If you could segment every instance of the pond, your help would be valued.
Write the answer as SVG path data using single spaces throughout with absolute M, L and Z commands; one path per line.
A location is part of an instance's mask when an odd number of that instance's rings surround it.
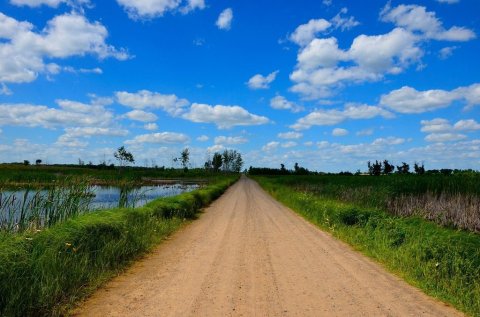
M 199 188 L 199 184 L 186 184 L 177 183 L 168 184 L 132 187 L 92 186 L 85 184 L 74 184 L 70 186 L 58 186 L 51 189 L 7 191 L 0 192 L 0 230 L 19 232 L 28 229 L 35 229 L 47 227 L 75 216 L 97 210 L 119 207 L 140 207 L 157 198 L 173 196 Z
M 91 203 L 91 209 L 95 210 L 116 207 L 140 207 L 157 198 L 174 196 L 185 192 L 189 192 L 196 189 L 200 186 L 196 184 L 173 184 L 169 185 L 145 186 L 127 189 L 117 187 L 99 186 L 94 186 L 92 189 L 95 195 Z

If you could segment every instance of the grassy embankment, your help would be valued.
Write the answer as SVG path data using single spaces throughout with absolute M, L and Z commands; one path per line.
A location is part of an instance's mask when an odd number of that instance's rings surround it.
M 397 199 L 391 196 L 393 189 L 399 195 L 414 202 L 429 199 L 445 197 L 471 197 L 478 188 L 467 180 L 461 181 L 444 179 L 444 183 L 430 179 L 400 178 L 395 179 L 395 174 L 390 178 L 361 176 L 346 178 L 339 176 L 322 176 L 255 177 L 262 187 L 283 203 L 311 222 L 386 266 L 391 271 L 401 276 L 410 283 L 422 289 L 427 293 L 444 301 L 473 316 L 480 316 L 480 234 L 453 228 L 451 222 L 447 220 L 448 228 L 424 219 L 421 210 L 411 216 L 400 216 L 387 211 L 388 198 Z M 433 188 L 437 188 L 437 196 L 432 195 Z M 461 219 L 462 215 L 455 217 Z M 399 188 L 400 184 L 406 185 Z
M 217 179 L 202 189 L 172 197 L 157 199 L 140 208 L 132 209 L 112 209 L 82 215 L 37 232 L 29 231 L 17 234 L 0 232 L 0 316 L 59 315 L 66 314 L 70 308 L 104 282 L 121 271 L 130 263 L 149 250 L 163 239 L 181 226 L 185 219 L 192 219 L 198 211 L 218 197 L 236 180 L 239 176 L 227 176 Z

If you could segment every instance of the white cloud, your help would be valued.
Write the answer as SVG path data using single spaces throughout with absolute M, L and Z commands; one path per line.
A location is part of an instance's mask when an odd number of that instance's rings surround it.
M 461 0 L 436 0 L 437 2 L 451 4 L 457 3 Z
M 455 122 L 454 128 L 455 130 L 466 131 L 475 131 L 480 130 L 480 123 L 472 119 L 467 119 L 469 120 L 461 120 L 456 123 Z
M 420 131 L 428 133 L 443 133 L 459 131 L 463 131 L 470 132 L 480 130 L 480 123 L 473 119 L 466 119 L 457 121 L 454 125 L 450 124 L 449 120 L 441 118 L 436 118 L 432 120 L 422 120 L 421 123 L 422 127 Z
M 418 38 L 411 33 L 401 28 L 397 28 L 386 34 L 373 36 L 361 35 L 355 38 L 349 50 L 340 49 L 336 38 L 314 39 L 305 47 L 299 51 L 297 58 L 297 64 L 294 71 L 290 75 L 290 79 L 295 83 L 291 90 L 301 94 L 306 98 L 313 99 L 328 97 L 332 94 L 332 89 L 338 87 L 343 83 L 351 82 L 355 83 L 367 81 L 377 81 L 383 78 L 385 74 L 398 74 L 411 64 L 418 61 L 423 53 L 418 44 Z M 346 63 L 344 67 L 341 63 Z
M 262 147 L 262 151 L 269 152 L 276 150 L 280 144 L 280 142 L 274 141 L 268 143 Z
M 12 91 L 3 83 L 1 83 L 0 90 L 0 95 L 12 95 Z
M 401 113 L 419 113 L 436 110 L 437 109 L 448 107 L 457 97 L 456 95 L 444 90 L 437 90 L 417 91 L 416 89 L 406 86 L 381 96 L 380 104 Z
M 346 104 L 343 110 L 332 109 L 328 110 L 317 110 L 312 112 L 306 116 L 299 119 L 290 127 L 296 130 L 308 129 L 312 126 L 318 125 L 321 126 L 337 124 L 349 119 L 367 119 L 379 116 L 386 118 L 391 118 L 393 114 L 379 107 L 366 105 Z
M 308 23 L 304 24 L 298 26 L 295 30 L 289 37 L 290 40 L 300 46 L 304 46 L 310 43 L 316 36 L 316 35 L 329 29 L 331 25 L 331 23 L 324 19 L 311 19 Z
M 197 137 L 197 141 L 204 142 L 208 141 L 209 139 L 209 137 L 205 135 L 200 135 L 202 136 Z
M 188 0 L 186 5 L 179 10 L 184 14 L 186 14 L 196 9 L 202 10 L 206 8 L 205 1 L 203 0 Z
M 331 22 L 334 27 L 343 31 L 348 30 L 360 24 L 353 16 L 347 17 L 343 17 L 342 14 L 346 14 L 348 13 L 348 9 L 346 8 L 342 8 L 340 12 L 334 17 L 331 20 Z
M 222 151 L 226 149 L 223 145 L 217 144 L 207 148 L 207 152 L 210 153 L 222 152 Z
M 30 127 L 40 127 L 49 128 L 75 126 L 87 126 L 104 127 L 110 125 L 114 116 L 112 112 L 99 105 L 91 105 L 65 100 L 58 100 L 59 108 L 52 108 L 42 105 L 20 104 L 0 104 L 0 125 L 10 125 Z
M 133 120 L 143 122 L 152 122 L 157 120 L 158 118 L 154 113 L 141 110 L 133 110 L 123 115 L 125 116 L 123 117 Z
M 124 143 L 134 145 L 146 143 L 161 144 L 171 144 L 186 143 L 189 141 L 189 137 L 185 134 L 172 132 L 157 132 L 159 133 L 145 134 L 141 135 L 137 135 L 134 139 L 125 141 Z
M 475 33 L 471 30 L 467 28 L 454 26 L 447 30 L 443 27 L 443 23 L 436 16 L 435 12 L 426 11 L 426 7 L 417 5 L 402 5 L 392 8 L 389 2 L 381 13 L 381 20 L 394 23 L 397 26 L 413 32 L 418 32 L 423 36 L 430 39 L 452 41 L 468 41 L 476 37 Z
M 43 5 L 49 6 L 54 8 L 58 7 L 61 3 L 64 3 L 75 7 L 78 6 L 91 4 L 89 0 L 10 0 L 10 3 L 14 5 L 20 6 L 39 7 Z
M 117 0 L 118 4 L 122 6 L 130 18 L 135 19 L 150 19 L 163 16 L 165 13 L 179 9 L 182 14 L 186 14 L 196 9 L 205 9 L 205 4 L 204 0 L 190 0 L 186 1 L 178 0 Z
M 144 129 L 146 130 L 153 131 L 158 130 L 158 125 L 155 123 L 148 123 L 144 125 Z
M 338 137 L 341 136 L 345 136 L 349 134 L 348 130 L 341 128 L 336 128 L 332 130 L 332 136 Z
M 472 85 L 455 89 L 450 91 L 442 90 L 433 90 L 419 91 L 411 87 L 405 86 L 399 89 L 391 91 L 387 94 L 381 96 L 380 105 L 387 107 L 400 113 L 421 113 L 436 110 L 450 106 L 455 101 L 462 100 L 466 101 L 469 106 L 472 106 L 480 104 L 480 84 L 472 84 Z
M 230 30 L 233 18 L 233 12 L 231 8 L 227 8 L 221 12 L 216 22 L 216 26 L 220 29 L 225 30 Z
M 271 108 L 279 110 L 289 110 L 293 112 L 299 112 L 304 110 L 304 108 L 290 101 L 289 101 L 284 97 L 279 95 L 279 96 L 274 97 L 270 100 L 270 104 Z
M 279 71 L 278 70 L 273 72 L 266 76 L 260 75 L 262 74 L 257 74 L 251 77 L 247 83 L 248 87 L 251 89 L 266 89 L 270 88 L 270 84 L 275 80 L 277 75 Z
M 332 5 L 333 0 L 322 0 L 322 4 L 326 6 L 328 6 Z
M 168 113 L 173 116 L 177 116 L 185 111 L 185 107 L 189 104 L 188 100 L 179 98 L 173 94 L 167 95 L 149 91 L 147 90 L 141 90 L 135 93 L 131 93 L 123 91 L 119 91 L 115 93 L 116 98 L 118 102 L 122 105 L 130 107 L 136 109 L 160 109 Z
M 404 143 L 407 141 L 403 138 L 393 137 L 389 137 L 385 138 L 378 138 L 374 140 L 371 144 L 371 145 L 376 146 L 384 146 L 399 145 Z
M 61 70 L 60 66 L 54 63 L 46 63 L 54 59 L 62 59 L 75 56 L 94 55 L 102 58 L 113 57 L 122 61 L 130 57 L 124 50 L 119 50 L 105 43 L 108 33 L 107 29 L 99 22 L 89 22 L 83 15 L 75 13 L 69 13 L 57 16 L 47 22 L 47 26 L 40 32 L 34 32 L 35 26 L 28 22 L 21 22 L 0 13 L 0 60 L 0 82 L 24 83 L 34 81 L 40 73 L 49 74 L 56 74 Z
M 291 148 L 297 146 L 297 143 L 293 141 L 287 141 L 289 142 L 285 142 L 281 144 L 281 147 L 284 148 Z
M 421 130 L 422 132 L 431 133 L 439 133 L 446 132 L 452 130 L 452 127 L 449 121 L 445 119 L 441 118 L 434 118 L 436 119 L 428 120 L 422 120 L 421 123 L 422 127 Z
M 245 138 L 240 136 L 235 137 L 219 136 L 217 137 L 215 137 L 214 142 L 215 144 L 230 145 L 234 145 L 243 144 L 248 142 L 248 139 Z
M 188 112 L 183 115 L 182 118 L 195 122 L 202 123 L 215 123 L 219 129 L 225 129 L 237 126 L 262 125 L 271 122 L 268 118 L 249 113 L 247 110 L 239 106 L 228 106 L 220 105 L 212 106 L 205 104 L 194 103 Z
M 449 142 L 462 140 L 466 138 L 467 138 L 467 136 L 463 134 L 453 133 L 434 133 L 427 135 L 425 138 L 426 141 L 431 142 Z
M 441 49 L 440 48 L 439 54 L 439 58 L 443 60 L 447 59 L 448 58 L 453 55 L 453 51 L 459 47 L 455 46 L 448 46 L 450 47 L 445 47 Z
M 128 135 L 129 131 L 124 129 L 119 129 L 107 127 L 106 128 L 96 127 L 76 127 L 72 128 L 66 128 L 64 136 L 71 138 L 87 137 L 98 136 L 124 136 Z
M 373 134 L 374 133 L 374 129 L 370 128 L 366 128 L 368 129 L 364 129 L 357 132 L 356 133 L 357 136 L 368 136 Z
M 303 134 L 299 132 L 291 131 L 290 132 L 280 133 L 277 135 L 279 138 L 286 139 L 299 139 L 303 137 Z

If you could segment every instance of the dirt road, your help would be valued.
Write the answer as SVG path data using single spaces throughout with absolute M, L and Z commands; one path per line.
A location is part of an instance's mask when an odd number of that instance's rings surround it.
M 416 289 L 388 273 L 381 267 L 308 223 L 265 193 L 256 183 L 243 177 L 219 199 L 209 207 L 199 219 L 173 236 L 146 258 L 133 266 L 126 274 L 114 279 L 87 301 L 76 313 L 81 316 L 438 316 L 462 316 L 453 309 L 428 297 Z

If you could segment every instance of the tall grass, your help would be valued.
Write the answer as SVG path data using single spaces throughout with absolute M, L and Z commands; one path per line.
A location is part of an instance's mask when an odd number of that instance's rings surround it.
M 65 315 L 72 306 L 110 277 L 120 272 L 132 261 L 146 252 L 168 235 L 180 227 L 186 219 L 193 219 L 201 207 L 205 206 L 221 195 L 226 188 L 235 181 L 238 177 L 225 177 L 215 181 L 204 188 L 172 197 L 157 199 L 139 208 L 119 208 L 89 213 L 56 224 L 49 228 L 39 231 L 29 231 L 18 234 L 0 232 L 0 316 L 52 316 Z
M 275 181 L 286 185 L 295 190 L 311 193 L 319 197 L 354 203 L 360 206 L 384 210 L 398 216 L 420 216 L 444 226 L 454 227 L 478 232 L 480 228 L 480 174 L 466 174 L 445 176 L 441 175 L 390 175 L 377 177 L 373 176 L 334 176 L 330 175 L 308 176 L 288 176 L 276 177 Z
M 7 192 L 0 190 L 0 231 L 17 232 L 28 230 L 36 230 L 48 227 L 89 211 L 91 202 L 94 196 L 93 191 L 88 179 L 68 178 L 60 182 L 55 182 L 54 185 L 45 190 L 38 189 L 34 190 L 26 188 L 21 196 L 18 192 Z
M 403 277 L 410 283 L 422 289 L 429 294 L 452 304 L 459 309 L 473 316 L 480 316 L 480 235 L 471 232 L 442 227 L 418 217 L 400 217 L 377 208 L 366 207 L 354 202 L 342 202 L 337 199 L 319 195 L 310 191 L 301 190 L 298 185 L 296 190 L 291 186 L 293 179 L 256 177 L 260 184 L 276 198 L 308 220 L 348 243 L 357 249 L 384 264 L 387 268 Z M 297 179 L 295 183 L 299 185 L 301 181 Z M 310 184 L 304 179 L 306 185 Z

